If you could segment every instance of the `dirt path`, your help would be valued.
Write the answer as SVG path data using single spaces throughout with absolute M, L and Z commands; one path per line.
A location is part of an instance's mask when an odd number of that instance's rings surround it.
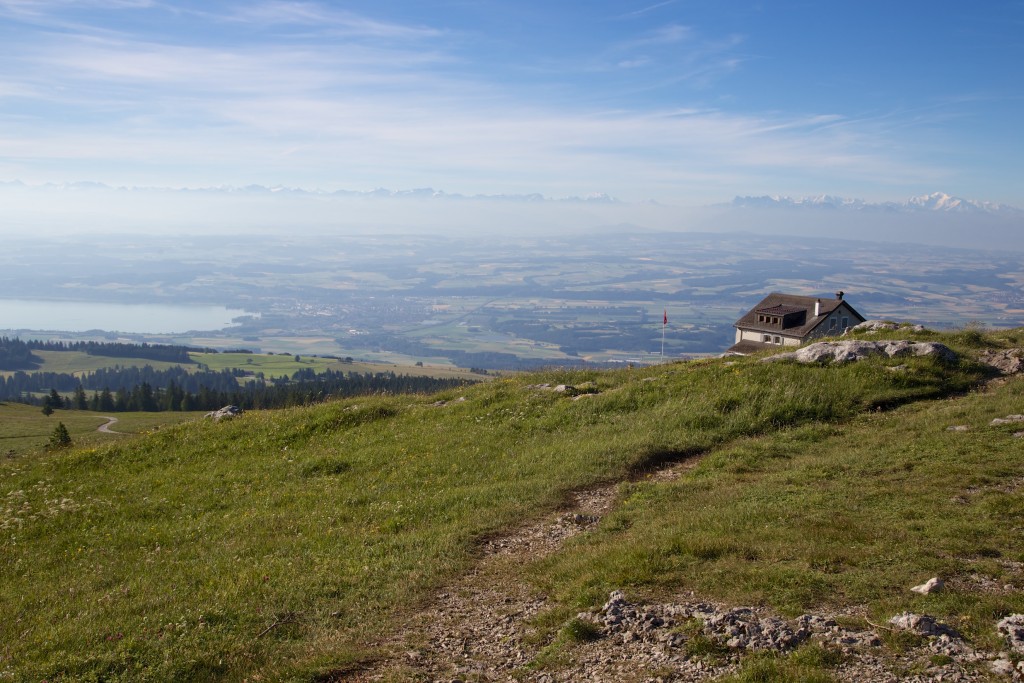
M 569 508 L 481 545 L 481 559 L 474 568 L 439 591 L 425 608 L 395 626 L 394 634 L 378 645 L 384 656 L 361 671 L 349 671 L 323 680 L 385 683 L 408 681 L 447 683 L 517 682 L 566 683 L 597 681 L 624 683 L 705 682 L 737 671 L 746 650 L 788 650 L 810 639 L 842 654 L 844 662 L 831 674 L 844 683 L 951 680 L 964 682 L 986 680 L 995 654 L 975 650 L 963 640 L 945 638 L 931 639 L 902 653 L 883 648 L 877 628 L 861 629 L 839 626 L 840 617 L 864 617 L 855 606 L 840 615 L 806 615 L 787 621 L 763 609 L 711 604 L 690 593 L 679 596 L 680 601 L 664 604 L 631 604 L 617 591 L 601 611 L 577 616 L 599 630 L 601 636 L 591 642 L 576 642 L 556 654 L 553 667 L 536 667 L 558 626 L 542 635 L 533 625 L 534 618 L 552 606 L 548 597 L 517 577 L 519 568 L 557 551 L 567 539 L 587 532 L 615 507 L 618 483 L 576 493 Z M 691 655 L 679 628 L 696 620 L 705 624 L 705 632 L 718 643 L 729 643 L 715 656 Z M 697 457 L 645 474 L 643 480 L 669 481 L 677 478 L 700 462 Z M 920 674 L 908 677 L 900 673 L 923 667 L 921 661 L 941 662 Z
M 101 416 L 108 421 L 104 423 L 97 428 L 97 432 L 112 434 L 122 434 L 122 432 L 118 432 L 111 429 L 110 430 L 110 426 L 118 422 L 118 418 L 114 417 L 106 416 Z
M 349 676 L 344 680 L 365 682 L 418 680 L 447 681 L 509 681 L 526 679 L 537 680 L 526 667 L 547 644 L 527 623 L 548 606 L 548 599 L 521 580 L 508 583 L 515 569 L 557 551 L 567 539 L 587 531 L 614 507 L 618 483 L 576 493 L 569 508 L 517 530 L 507 536 L 488 540 L 482 546 L 482 557 L 475 568 L 438 592 L 429 606 L 409 619 L 381 648 L 387 655 L 368 670 Z M 694 458 L 648 474 L 645 478 L 668 480 L 695 466 L 698 460 Z M 633 677 L 613 677 L 607 680 L 629 680 Z
M 864 623 L 862 608 L 851 607 L 841 615 L 804 615 L 796 620 L 783 620 L 765 610 L 708 604 L 692 594 L 681 595 L 679 604 L 634 605 L 614 593 L 600 613 L 579 615 L 599 629 L 601 636 L 592 642 L 578 642 L 557 655 L 558 664 L 550 668 L 533 666 L 551 642 L 531 626 L 534 617 L 550 607 L 550 599 L 519 578 L 517 569 L 557 551 L 568 538 L 587 532 L 615 507 L 618 483 L 577 493 L 569 508 L 481 545 L 481 557 L 473 569 L 439 591 L 425 608 L 395 626 L 393 634 L 378 645 L 384 656 L 362 671 L 341 673 L 335 680 L 368 682 L 431 681 L 437 683 L 611 681 L 623 682 L 706 681 L 737 670 L 745 649 L 787 650 L 810 638 L 844 654 L 844 663 L 832 672 L 837 680 L 850 683 L 942 680 L 985 681 L 996 665 L 1014 668 L 1008 659 L 996 661 L 996 653 L 977 651 L 966 641 L 945 637 L 922 640 L 922 644 L 897 653 L 881 646 L 879 627 L 861 630 L 840 626 L 843 616 Z M 690 656 L 677 626 L 697 620 L 706 624 L 705 633 L 728 647 L 716 657 Z M 699 462 L 698 456 L 646 474 L 643 479 L 665 481 L 676 479 Z

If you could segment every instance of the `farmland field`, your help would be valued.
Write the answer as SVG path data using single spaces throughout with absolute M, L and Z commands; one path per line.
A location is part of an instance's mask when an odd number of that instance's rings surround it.
M 62 280 L 49 263 L 14 262 L 0 274 L 0 287 L 11 297 L 75 295 L 83 300 L 136 301 L 142 297 L 200 305 L 213 303 L 249 312 L 228 328 L 173 335 L 122 335 L 123 340 L 296 354 L 304 360 L 318 354 L 401 366 L 460 367 L 522 369 L 560 364 L 660 362 L 663 331 L 666 359 L 718 354 L 733 343 L 733 322 L 770 291 L 826 296 L 843 289 L 849 302 L 867 318 L 907 320 L 942 329 L 977 323 L 998 329 L 1024 325 L 1024 264 L 1016 253 L 863 242 L 825 238 L 788 238 L 751 235 L 597 231 L 572 237 L 488 239 L 382 235 L 323 236 L 302 242 L 272 238 L 256 242 L 213 236 L 194 254 L 175 243 L 146 236 L 96 252 L 93 245 L 70 243 L 81 271 L 73 289 L 53 286 Z M 133 261 L 140 249 L 159 256 L 160 268 L 174 274 L 174 286 L 133 290 L 130 284 L 138 278 Z M 0 333 L 51 339 L 110 338 L 106 333 L 10 331 Z M 259 361 L 268 377 L 289 369 L 286 360 L 266 358 Z M 34 253 L 29 240 L 22 253 Z

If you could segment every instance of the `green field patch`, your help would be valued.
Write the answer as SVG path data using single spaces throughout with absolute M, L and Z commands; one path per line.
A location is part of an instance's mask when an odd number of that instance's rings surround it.
M 309 368 L 320 374 L 327 369 L 338 370 L 343 364 L 335 360 L 299 355 L 297 361 L 294 355 L 274 354 L 223 353 L 190 353 L 190 357 L 197 363 L 205 366 L 214 371 L 229 369 L 238 369 L 263 373 L 266 378 L 284 377 L 289 378 L 297 371 Z
M 82 375 L 98 369 L 121 367 L 143 367 L 148 365 L 161 371 L 179 364 L 157 361 L 140 358 L 127 358 L 93 355 L 78 351 L 56 351 L 34 350 L 32 354 L 42 359 L 43 363 L 29 372 L 50 372 Z M 14 372 L 8 371 L 0 371 L 0 375 L 9 376 Z

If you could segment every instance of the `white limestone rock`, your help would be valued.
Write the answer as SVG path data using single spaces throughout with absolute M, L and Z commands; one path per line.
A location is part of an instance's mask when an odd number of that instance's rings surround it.
M 912 342 L 904 340 L 884 341 L 872 341 L 851 340 L 818 342 L 793 352 L 779 354 L 763 359 L 762 362 L 772 362 L 784 360 L 791 360 L 802 363 L 852 362 L 875 356 L 897 357 L 920 356 L 929 356 L 938 358 L 944 361 L 954 361 L 957 355 L 946 346 L 937 342 Z

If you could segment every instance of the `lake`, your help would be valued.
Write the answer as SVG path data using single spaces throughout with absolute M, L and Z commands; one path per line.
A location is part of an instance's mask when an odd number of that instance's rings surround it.
M 183 333 L 192 330 L 218 330 L 231 326 L 233 318 L 246 315 L 246 311 L 219 306 L 193 305 L 137 304 L 118 304 L 48 300 L 0 299 L 0 329 L 19 330 L 43 330 L 77 332 L 92 330 L 129 333 Z

